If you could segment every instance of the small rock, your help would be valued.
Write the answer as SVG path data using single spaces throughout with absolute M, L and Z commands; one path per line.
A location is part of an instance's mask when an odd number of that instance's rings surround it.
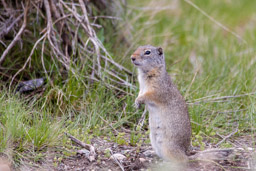
M 110 158 L 110 159 L 115 160 L 116 159 L 120 161 L 124 160 L 125 159 L 127 158 L 123 155 L 119 153 L 115 153 L 117 154 L 113 154 Z
M 26 92 L 34 90 L 40 87 L 44 84 L 45 78 L 38 78 L 40 79 L 35 79 L 27 81 L 24 81 L 18 84 L 16 91 L 17 92 L 23 93 Z
M 82 150 L 78 150 L 77 153 L 78 155 L 85 156 L 90 162 L 95 161 L 96 154 L 95 153 L 94 149 L 90 152 L 89 150 L 85 149 L 80 149 Z
M 117 148 L 118 146 L 117 142 L 116 144 L 115 142 L 113 145 L 113 148 Z
M 146 161 L 147 160 L 143 158 L 139 158 L 140 162 L 142 162 L 142 163 Z
M 148 150 L 142 153 L 146 156 L 144 157 L 151 157 L 156 154 L 155 153 L 153 150 Z
M 80 150 L 79 151 L 78 149 L 77 154 L 84 155 L 88 158 L 90 154 L 90 151 L 86 149 L 82 149 Z
M 254 150 L 254 148 L 248 147 L 247 150 L 252 151 Z

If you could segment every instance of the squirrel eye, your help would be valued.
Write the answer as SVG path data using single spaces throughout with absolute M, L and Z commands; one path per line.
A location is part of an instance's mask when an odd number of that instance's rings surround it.
M 146 52 L 145 50 L 145 53 L 143 54 L 148 55 L 151 53 L 148 49 Z

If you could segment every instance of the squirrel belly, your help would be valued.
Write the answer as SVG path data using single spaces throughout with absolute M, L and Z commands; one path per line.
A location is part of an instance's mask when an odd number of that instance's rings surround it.
M 155 112 L 155 110 L 157 111 L 156 107 L 149 107 L 149 105 L 147 105 L 147 110 L 150 111 L 149 116 L 149 120 L 150 138 L 151 144 L 153 148 L 157 155 L 161 157 L 162 158 L 164 158 L 162 150 L 161 146 L 162 148 L 163 141 L 162 141 L 164 137 L 163 133 L 163 129 L 161 117 Z

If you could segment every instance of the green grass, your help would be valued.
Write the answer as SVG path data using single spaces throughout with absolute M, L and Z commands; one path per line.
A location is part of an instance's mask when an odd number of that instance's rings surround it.
M 19 156 L 23 156 L 33 161 L 33 156 L 40 152 L 46 152 L 48 148 L 56 147 L 59 143 L 60 139 L 62 122 L 56 120 L 51 117 L 48 111 L 44 110 L 36 110 L 35 104 L 31 104 L 27 101 L 22 101 L 18 96 L 2 93 L 6 90 L 2 90 L 0 94 L 0 124 L 1 128 L 0 131 L 0 152 L 5 154 L 11 159 L 19 158 Z M 18 164 L 18 162 L 14 164 Z
M 2 88 L 0 92 L 0 147 L 0 154 L 4 155 L 12 161 L 15 167 L 29 163 L 31 163 L 36 166 L 41 160 L 47 156 L 47 152 L 61 149 L 60 152 L 54 153 L 57 159 L 74 155 L 71 151 L 74 147 L 71 141 L 66 137 L 65 132 L 70 133 L 78 139 L 87 143 L 91 143 L 91 139 L 95 137 L 99 137 L 121 144 L 119 145 L 132 143 L 134 146 L 140 139 L 141 135 L 133 134 L 134 139 L 130 141 L 122 130 L 118 129 L 124 126 L 133 129 L 135 123 L 139 117 L 139 112 L 134 109 L 133 105 L 134 97 L 117 97 L 118 93 L 108 89 L 102 84 L 95 84 L 95 87 L 85 95 L 81 94 L 79 98 L 73 99 L 74 97 L 70 95 L 71 91 L 67 91 L 67 87 L 55 87 L 46 92 L 44 96 L 35 102 L 36 97 L 30 98 L 26 98 L 27 96 L 20 96 L 12 94 L 8 94 L 6 89 Z
M 255 46 L 256 40 L 256 14 L 254 9 L 256 1 L 248 0 L 239 1 L 223 0 L 212 1 L 208 0 L 201 0 L 191 1 L 194 3 L 209 15 L 243 38 L 245 44 L 230 32 L 226 31 L 185 1 L 181 1 L 174 9 L 160 9 L 166 7 L 173 7 L 170 0 L 148 1 L 139 1 L 129 0 L 129 5 L 126 22 L 119 27 L 121 31 L 126 30 L 130 31 L 132 36 L 126 39 L 131 43 L 128 48 L 115 39 L 111 42 L 109 37 L 104 38 L 103 31 L 99 33 L 103 42 L 117 61 L 134 71 L 130 62 L 129 56 L 139 45 L 150 44 L 163 47 L 168 71 L 189 104 L 189 109 L 193 131 L 193 145 L 199 146 L 203 149 L 205 140 L 214 144 L 222 140 L 215 134 L 227 135 L 235 130 L 237 124 L 240 130 L 232 137 L 238 137 L 243 135 L 250 136 L 254 135 L 256 124 L 256 94 L 241 96 L 236 96 L 255 92 L 256 72 Z M 5 154 L 18 165 L 24 159 L 35 162 L 40 159 L 41 154 L 45 154 L 47 150 L 54 148 L 70 149 L 72 145 L 63 132 L 67 132 L 88 143 L 94 137 L 103 137 L 120 144 L 131 143 L 135 146 L 141 135 L 133 132 L 130 140 L 126 140 L 120 128 L 124 127 L 134 130 L 142 111 L 136 111 L 133 106 L 138 90 L 125 90 L 135 96 L 121 94 L 114 90 L 108 89 L 102 82 L 91 85 L 84 81 L 84 73 L 88 73 L 85 66 L 83 71 L 77 71 L 78 79 L 71 75 L 64 86 L 59 79 L 55 79 L 54 86 L 45 91 L 42 98 L 35 96 L 36 102 L 32 98 L 28 99 L 7 93 L 6 89 L 1 89 L 0 96 L 0 152 Z M 234 96 L 226 99 L 214 100 L 223 96 Z M 227 147 L 231 145 L 223 142 L 222 147 Z M 120 44 L 120 48 L 112 49 L 116 44 Z M 118 130 L 121 133 L 116 136 L 114 130 Z M 146 122 L 144 128 L 148 127 Z

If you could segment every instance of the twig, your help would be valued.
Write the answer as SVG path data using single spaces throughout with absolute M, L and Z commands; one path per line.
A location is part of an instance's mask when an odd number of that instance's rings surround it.
M 101 57 L 105 59 L 109 62 L 113 64 L 122 71 L 122 70 L 129 74 L 130 75 L 132 75 L 132 72 L 126 68 L 121 65 L 117 63 L 113 60 L 106 57 L 102 55 Z
M 58 61 L 62 63 L 66 69 L 69 69 L 69 61 L 70 63 L 69 59 L 67 63 L 59 58 L 58 57 L 58 54 L 60 54 L 60 56 L 65 57 L 65 55 L 61 53 L 56 44 L 57 44 L 54 38 L 53 40 L 55 43 L 55 45 L 52 41 L 51 36 L 53 28 L 52 28 L 53 26 L 51 10 L 50 5 L 48 0 L 44 0 L 45 10 L 46 8 L 47 24 L 47 32 L 46 32 L 48 40 L 51 45 L 51 47 L 54 53 L 55 53 L 56 59 L 57 57 L 58 59 Z M 43 66 L 43 67 L 45 71 L 45 73 L 47 77 L 51 84 L 52 86 L 53 84 L 50 79 L 46 71 L 44 64 L 43 55 L 44 51 L 43 50 L 44 46 L 44 42 L 43 41 L 42 50 L 41 58 Z M 56 49 L 57 53 L 55 51 Z M 56 8 L 55 9 L 56 11 Z M 45 39 L 44 40 L 45 42 Z
M 237 126 L 235 130 L 236 131 L 231 132 L 231 133 L 224 137 L 221 136 L 223 139 L 214 146 L 217 147 L 222 143 L 232 136 L 236 133 L 238 132 L 239 123 L 238 125 L 237 123 Z M 220 135 L 219 134 L 219 136 L 220 136 Z
M 0 71 L 0 75 L 2 75 L 9 78 L 10 79 L 13 77 L 11 76 L 6 74 Z M 15 79 L 14 80 L 14 81 L 19 82 L 19 80 Z
M 52 87 L 53 85 L 52 81 L 51 81 L 45 66 L 44 59 L 44 50 L 46 37 L 45 37 L 42 44 L 41 59 L 42 64 L 44 71 L 45 74 L 47 78 L 51 85 Z
M 112 124 L 107 122 L 103 117 L 98 114 L 97 114 L 101 119 L 103 121 L 111 127 L 116 133 L 116 134 L 120 133 L 112 126 Z
M 256 94 L 256 92 L 250 92 L 252 93 L 240 94 L 242 95 L 228 96 L 224 96 L 212 99 L 210 100 L 220 100 L 224 99 L 235 98 L 247 96 L 251 95 Z
M 202 125 L 192 120 L 190 122 L 196 125 L 200 126 Z
M 67 23 L 65 20 L 61 20 L 61 21 L 56 23 L 56 27 L 60 35 L 60 37 L 62 41 L 62 49 L 66 56 L 70 58 L 71 52 L 72 46 L 71 44 L 72 38 L 70 40 L 70 38 L 73 33 L 73 32 L 69 27 Z M 56 0 L 51 0 L 50 3 L 50 7 L 53 17 L 58 20 L 58 19 L 62 18 L 61 13 L 58 9 L 56 5 L 57 4 Z M 52 28 L 53 26 L 55 24 L 52 24 Z M 64 17 L 66 16 L 64 13 Z M 61 6 L 59 5 L 58 5 L 59 7 Z M 59 9 L 61 10 L 60 7 Z
M 224 166 L 223 166 L 217 162 L 213 160 L 207 159 L 203 159 L 199 158 L 201 159 L 189 160 L 190 163 L 195 162 L 201 161 L 206 162 L 212 163 L 220 168 L 220 169 L 221 170 L 226 171 L 227 171 Z M 218 169 L 215 170 L 220 170 Z
M 27 16 L 30 3 L 30 0 L 27 0 L 27 1 L 24 13 L 24 20 L 22 25 L 19 31 L 16 35 L 12 42 L 10 43 L 1 56 L 0 61 L 0 65 L 1 65 L 5 58 L 8 53 L 11 49 L 16 43 L 20 37 L 24 30 L 27 24 Z
M 44 0 L 44 5 L 46 10 L 47 22 L 47 30 L 49 33 L 47 34 L 51 33 L 52 23 L 51 15 L 49 1 L 48 0 Z
M 95 32 L 91 27 L 91 25 L 89 21 L 87 12 L 86 7 L 83 0 L 79 0 L 80 5 L 82 9 L 84 15 L 83 15 L 89 35 L 90 39 L 94 45 L 94 48 L 96 52 L 97 57 L 98 69 L 98 73 L 101 77 L 101 72 L 100 55 L 100 50 L 98 41 L 98 37 L 97 37 Z
M 240 111 L 245 111 L 248 109 L 241 109 L 239 110 L 234 110 L 220 111 L 216 111 L 216 113 L 222 114 L 231 113 L 242 112 Z
M 133 96 L 134 96 L 134 94 L 127 92 L 113 85 L 109 84 L 108 83 L 103 81 L 103 82 L 100 81 L 102 80 L 99 80 L 96 78 L 95 77 L 93 78 L 87 76 L 83 76 L 83 77 L 91 80 L 103 83 L 105 86 L 106 84 L 106 87 L 111 89 L 112 88 L 119 91 L 120 92 L 122 92 L 128 95 Z
M 130 83 L 121 78 L 116 74 L 111 71 L 110 71 L 105 68 L 102 69 L 105 71 L 110 75 L 121 81 L 121 84 L 124 85 L 131 87 L 133 89 L 137 88 L 136 87 Z M 109 79 L 114 82 L 120 84 L 119 82 L 112 80 L 114 79 L 108 78 Z M 108 58 L 102 55 L 101 56 L 102 58 L 106 58 L 108 61 Z M 90 66 L 89 67 L 94 71 L 94 68 Z M 91 51 L 84 50 L 87 52 L 92 53 Z M 89 57 L 88 59 L 94 63 Z M 94 64 L 97 65 L 98 67 L 98 64 Z M 85 56 L 87 56 L 86 54 Z
M 126 111 L 127 103 L 124 103 L 123 109 L 120 115 L 118 120 L 120 120 L 123 114 L 126 116 Z
M 70 68 L 70 62 L 71 62 L 69 58 L 63 53 L 61 51 L 58 46 L 57 41 L 55 36 L 51 36 L 52 34 L 52 29 L 53 31 L 52 24 L 52 15 L 50 9 L 50 5 L 48 0 L 44 0 L 45 10 L 46 8 L 47 20 L 47 34 L 48 40 L 51 46 L 50 46 L 55 55 L 59 62 L 61 62 L 66 69 L 71 71 L 74 75 L 76 78 L 76 75 L 72 68 Z M 59 55 L 62 58 L 61 60 L 59 57 Z
M 30 61 L 35 49 L 41 40 L 43 40 L 46 35 L 46 32 L 41 38 L 37 40 L 30 53 L 30 54 L 22 68 L 18 70 L 18 71 L 13 77 L 10 83 L 9 88 L 10 90 L 13 81 L 20 72 L 24 70 L 28 63 Z
M 65 132 L 65 135 L 68 137 L 77 144 L 84 148 L 87 148 L 85 149 L 90 150 L 91 146 L 91 145 L 85 143 L 79 140 L 73 136 Z
M 5 43 L 1 40 L 0 39 L 0 43 L 6 48 L 7 47 Z
M 110 148 L 110 152 L 113 158 L 118 165 L 122 171 L 124 171 L 124 167 L 122 165 L 118 160 L 118 158 L 117 160 L 113 154 L 112 150 Z
M 256 92 L 253 92 L 249 93 L 243 94 L 231 96 L 223 96 L 210 99 L 203 100 L 201 101 L 196 101 L 199 100 L 199 99 L 196 99 L 195 102 L 190 103 L 190 102 L 187 104 L 196 104 L 208 102 L 216 102 L 218 100 L 224 100 L 232 98 L 237 98 L 241 97 L 248 96 L 256 94 Z M 200 98 L 200 99 L 204 99 L 205 98 Z M 208 97 L 210 97 L 209 95 Z
M 94 45 L 96 51 L 97 57 L 99 54 L 99 50 L 97 42 L 95 39 L 96 34 L 92 28 L 91 29 L 90 24 L 87 23 L 82 21 L 81 18 L 81 16 L 77 13 L 76 13 L 70 8 L 61 0 L 59 1 L 65 6 L 67 10 L 71 12 L 78 22 L 80 22 L 82 26 L 87 34 L 89 38 Z M 100 66 L 100 62 L 98 58 L 97 61 L 98 59 L 98 63 Z M 98 67 L 98 71 L 100 71 L 99 69 Z M 82 4 L 81 7 L 83 7 Z M 86 15 L 85 18 L 87 17 Z
M 146 108 L 145 108 L 143 113 L 137 125 L 136 130 L 140 129 L 141 131 L 142 126 L 143 128 L 145 117 L 147 112 Z
M 211 20 L 213 22 L 226 31 L 230 33 L 236 37 L 244 43 L 247 44 L 247 42 L 239 35 L 238 34 L 231 30 L 221 23 L 213 18 L 213 17 L 208 14 L 195 4 L 189 0 L 183 0 L 192 6 L 200 12 L 205 16 Z
M 8 34 L 9 32 L 13 27 L 24 15 L 24 13 L 20 14 L 6 29 L 2 29 L 2 31 L 0 33 L 0 37 L 2 37 L 4 35 Z
M 13 10 L 10 9 L 6 3 L 5 0 L 1 0 L 2 4 L 8 15 L 12 15 L 11 14 Z
M 53 24 L 54 25 L 60 21 L 72 16 L 72 14 L 68 14 L 68 15 L 63 16 L 54 21 Z
M 178 8 L 172 6 L 160 7 L 155 6 L 157 7 L 138 7 L 129 5 L 128 7 L 134 10 L 145 11 L 154 11 L 152 10 L 157 11 L 170 10 L 174 10 Z
M 38 21 L 38 16 L 40 12 L 41 17 L 44 19 L 45 19 L 45 17 L 42 11 L 41 11 L 39 6 L 41 5 L 39 5 L 40 3 L 39 4 L 35 4 L 35 3 L 33 0 L 31 3 L 33 6 L 34 7 L 36 8 L 37 16 L 36 17 L 36 21 Z
M 6 9 L 7 11 L 8 7 L 5 1 L 3 0 L 1 0 L 1 2 L 5 10 Z
M 121 65 L 115 62 L 114 60 L 110 59 L 107 57 L 103 55 L 101 55 L 101 59 L 102 58 L 106 60 L 117 67 L 119 70 L 124 71 L 128 74 L 131 75 L 133 75 L 133 73 L 129 70 Z M 93 54 L 93 51 L 86 49 L 84 49 L 85 51 L 91 54 Z
M 84 148 L 90 151 L 89 159 L 90 161 L 94 161 L 95 159 L 96 154 L 95 149 L 92 145 L 88 144 L 85 143 L 77 139 L 73 136 L 65 132 L 65 135 L 68 137 L 74 142 Z
M 95 19 L 95 20 L 99 18 L 109 19 L 118 20 L 124 20 L 122 18 L 113 16 L 92 16 L 94 17 L 89 17 L 94 19 Z

